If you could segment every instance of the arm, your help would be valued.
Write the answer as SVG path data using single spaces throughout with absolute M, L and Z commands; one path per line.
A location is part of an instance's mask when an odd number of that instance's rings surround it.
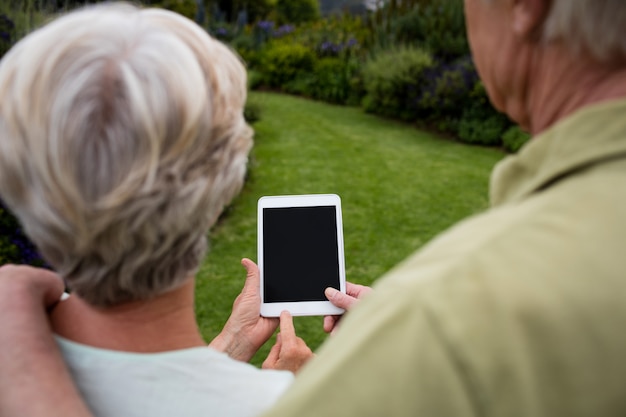
M 64 289 L 61 279 L 50 271 L 24 266 L 5 265 L 0 268 L 0 315 L 4 324 L 0 327 L 0 406 L 0 415 L 7 416 L 27 415 L 32 416 L 67 416 L 76 417 L 91 415 L 80 398 L 76 389 L 64 364 L 48 323 L 46 309 L 57 303 Z
M 247 362 L 272 335 L 278 326 L 279 320 L 275 318 L 267 318 L 260 316 L 260 278 L 258 266 L 252 261 L 244 258 L 241 263 L 247 270 L 246 282 L 242 291 L 233 304 L 233 310 L 222 331 L 208 346 L 214 349 L 226 353 L 234 359 Z

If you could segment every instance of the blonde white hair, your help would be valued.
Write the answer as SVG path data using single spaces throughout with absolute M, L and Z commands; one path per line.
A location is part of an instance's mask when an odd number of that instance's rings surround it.
M 69 287 L 92 305 L 105 306 L 146 299 L 177 287 L 195 273 L 205 253 L 207 230 L 241 188 L 251 142 L 251 130 L 242 118 L 246 95 L 246 76 L 244 66 L 230 50 L 185 17 L 163 10 L 111 4 L 73 11 L 25 37 L 0 61 L 0 195 L 19 218 L 26 232 L 50 264 L 65 278 Z

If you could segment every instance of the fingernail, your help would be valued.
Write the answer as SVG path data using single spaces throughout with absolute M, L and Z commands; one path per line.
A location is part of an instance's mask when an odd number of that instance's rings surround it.
M 325 296 L 329 299 L 333 298 L 338 291 L 335 288 L 329 287 L 325 289 Z

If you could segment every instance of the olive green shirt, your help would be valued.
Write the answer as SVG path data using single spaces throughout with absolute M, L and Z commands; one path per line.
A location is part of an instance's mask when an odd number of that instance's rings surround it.
M 485 213 L 465 221 L 445 233 L 389 273 L 377 286 L 376 291 L 348 314 L 337 334 L 329 339 L 268 416 L 439 416 L 569 416 L 626 416 L 626 100 L 586 107 L 533 139 L 517 155 L 506 158 L 494 170 L 491 186 L 492 208 Z

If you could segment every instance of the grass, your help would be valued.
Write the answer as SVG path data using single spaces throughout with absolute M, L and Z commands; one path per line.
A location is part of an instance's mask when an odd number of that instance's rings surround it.
M 464 145 L 417 130 L 408 125 L 365 114 L 359 109 L 329 105 L 294 97 L 267 93 L 252 93 L 250 99 L 260 104 L 263 118 L 255 125 L 255 147 L 251 156 L 249 178 L 243 191 L 211 234 L 212 247 L 198 275 L 197 292 L 197 316 L 203 334 L 208 341 L 217 334 L 229 315 L 232 303 L 242 287 L 245 275 L 239 261 L 243 257 L 256 258 L 256 202 L 262 195 L 337 193 L 342 199 L 347 279 L 354 283 L 370 284 L 408 255 L 430 240 L 435 235 L 461 219 L 486 208 L 488 179 L 492 167 L 505 154 L 495 149 Z M 297 317 L 295 321 L 297 333 L 314 349 L 324 340 L 321 317 Z M 269 342 L 251 362 L 259 365 L 271 347 Z

